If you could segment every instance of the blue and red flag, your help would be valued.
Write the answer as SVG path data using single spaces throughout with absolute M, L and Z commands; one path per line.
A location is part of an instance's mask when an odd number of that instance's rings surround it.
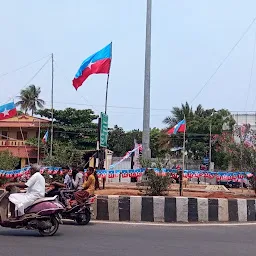
M 14 116 L 18 114 L 17 113 L 16 107 L 14 103 L 15 102 L 12 102 L 8 103 L 4 105 L 0 106 L 0 120 L 2 120 L 14 117 Z
M 105 47 L 92 55 L 85 60 L 83 62 L 77 72 L 74 79 L 73 80 L 73 85 L 76 90 L 77 90 L 90 75 L 95 74 L 109 74 L 110 70 L 112 55 L 112 43 L 111 43 Z
M 183 120 L 178 123 L 173 127 L 167 131 L 167 134 L 170 135 L 185 132 L 186 128 L 186 122 L 184 118 Z
M 47 131 L 42 139 L 42 142 L 45 144 L 47 144 L 49 132 Z

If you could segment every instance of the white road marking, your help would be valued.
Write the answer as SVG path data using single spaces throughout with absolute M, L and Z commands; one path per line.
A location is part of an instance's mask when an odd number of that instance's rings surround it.
M 256 222 L 237 223 L 186 223 L 158 223 L 140 222 L 124 222 L 106 221 L 95 220 L 90 222 L 97 224 L 110 224 L 121 225 L 146 226 L 152 226 L 177 227 L 201 227 L 220 226 L 247 226 L 256 225 Z

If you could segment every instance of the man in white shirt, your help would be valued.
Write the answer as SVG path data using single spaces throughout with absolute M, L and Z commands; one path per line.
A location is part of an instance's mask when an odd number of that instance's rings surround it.
M 22 183 L 10 183 L 5 185 L 6 189 L 10 188 L 11 186 L 15 186 L 21 188 L 25 188 L 27 189 L 26 193 L 14 193 L 9 196 L 9 201 L 13 203 L 15 206 L 15 211 L 17 211 L 19 217 L 20 216 L 24 215 L 24 210 L 28 207 L 32 205 L 35 201 L 41 198 L 45 197 L 45 179 L 40 173 L 40 166 L 38 165 L 32 165 L 30 169 L 31 176 L 29 180 L 25 183 L 21 182 Z

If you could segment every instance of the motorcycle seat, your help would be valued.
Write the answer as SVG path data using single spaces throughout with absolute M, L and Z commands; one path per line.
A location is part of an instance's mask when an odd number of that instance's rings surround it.
M 45 197 L 37 200 L 32 204 L 34 205 L 42 202 L 51 201 L 55 201 L 56 200 L 58 196 L 56 195 L 53 197 Z

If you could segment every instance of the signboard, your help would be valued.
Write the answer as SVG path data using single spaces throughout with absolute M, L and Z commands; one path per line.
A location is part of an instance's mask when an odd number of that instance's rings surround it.
M 203 158 L 203 163 L 204 165 L 208 165 L 209 163 L 209 159 L 210 158 L 207 157 Z
M 100 146 L 103 147 L 107 147 L 108 131 L 108 115 L 104 114 L 105 113 L 101 113 L 101 120 L 100 137 Z

